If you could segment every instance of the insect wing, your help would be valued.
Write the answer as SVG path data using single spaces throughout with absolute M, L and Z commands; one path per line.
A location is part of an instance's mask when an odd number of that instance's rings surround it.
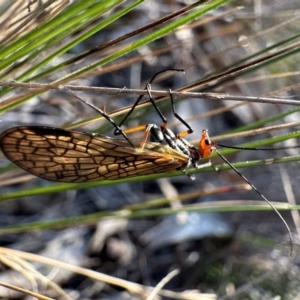
M 3 152 L 7 158 L 23 169 L 34 175 L 51 181 L 68 182 L 82 182 L 102 180 L 106 179 L 111 180 L 129 177 L 174 171 L 185 167 L 188 162 L 187 156 L 168 147 L 155 143 L 146 143 L 143 149 L 140 148 L 140 142 L 132 141 L 136 148 L 129 145 L 127 140 L 110 138 L 102 135 L 69 131 L 57 128 L 34 126 L 29 127 L 17 127 L 9 129 L 2 133 L 0 137 L 0 144 Z

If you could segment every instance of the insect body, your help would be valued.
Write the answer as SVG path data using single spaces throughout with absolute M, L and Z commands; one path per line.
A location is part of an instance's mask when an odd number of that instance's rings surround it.
M 0 147 L 7 158 L 23 169 L 39 177 L 49 180 L 61 182 L 82 182 L 104 180 L 112 180 L 143 175 L 171 172 L 179 170 L 185 171 L 189 167 L 199 167 L 198 161 L 211 155 L 215 151 L 225 162 L 251 186 L 254 191 L 272 207 L 284 224 L 288 231 L 292 250 L 292 236 L 288 225 L 276 208 L 265 196 L 258 191 L 248 179 L 244 176 L 222 155 L 216 150 L 216 144 L 210 141 L 207 130 L 203 130 L 198 147 L 193 146 L 183 138 L 193 132 L 192 128 L 176 113 L 172 94 L 170 90 L 170 97 L 174 116 L 188 128 L 176 136 L 172 131 L 167 128 L 167 121 L 157 106 L 150 93 L 150 86 L 146 85 L 150 101 L 163 121 L 160 127 L 150 124 L 124 130 L 119 128 L 139 103 L 141 96 L 136 102 L 120 124 L 118 125 L 104 112 L 90 103 L 75 95 L 80 100 L 98 112 L 115 127 L 115 134 L 122 134 L 124 139 L 110 138 L 102 135 L 69 131 L 57 128 L 34 126 L 15 127 L 4 131 L 0 136 Z M 145 134 L 142 141 L 130 140 L 126 134 L 145 129 Z M 147 142 L 149 135 L 152 142 Z
M 141 95 L 119 126 L 101 109 L 82 99 L 71 91 L 74 96 L 98 112 L 115 127 L 115 134 L 122 134 L 124 139 L 111 138 L 103 135 L 63 130 L 63 129 L 39 126 L 17 127 L 6 130 L 0 136 L 0 147 L 7 158 L 23 169 L 34 175 L 49 180 L 61 182 L 82 182 L 104 180 L 112 180 L 129 177 L 169 172 L 180 170 L 184 171 L 190 167 L 200 168 L 198 163 L 201 158 L 208 157 L 215 149 L 215 144 L 210 141 L 207 130 L 203 130 L 201 139 L 198 148 L 188 142 L 183 138 L 194 130 L 175 112 L 174 100 L 170 90 L 171 101 L 174 114 L 188 129 L 176 136 L 167 126 L 167 121 L 155 103 L 150 92 L 150 85 L 146 84 L 146 88 L 152 103 L 162 119 L 162 123 L 160 127 L 154 124 L 143 125 L 125 130 L 120 127 L 142 98 Z M 145 134 L 142 141 L 128 139 L 127 133 L 145 129 Z M 155 78 L 160 72 L 152 77 L 150 84 Z M 151 142 L 147 141 L 149 137 Z M 183 71 L 174 69 L 176 71 Z
M 205 149 L 200 145 L 198 149 L 183 139 L 177 139 L 170 129 L 163 136 L 157 127 L 152 127 L 152 136 L 160 138 L 155 142 L 144 142 L 131 140 L 132 146 L 125 139 L 111 138 L 103 135 L 77 132 L 56 128 L 36 126 L 13 127 L 3 132 L 0 137 L 0 145 L 5 156 L 21 168 L 34 175 L 48 180 L 62 182 L 82 182 L 102 180 L 113 180 L 122 178 L 184 170 L 192 166 L 198 168 L 198 162 L 205 151 L 212 152 L 214 146 L 210 141 L 206 130 L 203 131 L 202 138 Z M 163 140 L 167 140 L 173 147 L 162 145 Z

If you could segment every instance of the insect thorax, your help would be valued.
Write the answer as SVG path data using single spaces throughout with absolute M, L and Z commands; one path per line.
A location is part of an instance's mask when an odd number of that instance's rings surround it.
M 171 148 L 175 150 L 188 156 L 189 159 L 185 168 L 187 168 L 190 166 L 197 167 L 198 165 L 198 161 L 200 158 L 197 148 L 184 139 L 182 138 L 178 138 L 174 133 L 174 132 L 167 128 L 160 128 L 155 124 L 150 124 L 148 128 L 149 128 L 150 132 L 150 141 L 158 143 L 167 145 Z

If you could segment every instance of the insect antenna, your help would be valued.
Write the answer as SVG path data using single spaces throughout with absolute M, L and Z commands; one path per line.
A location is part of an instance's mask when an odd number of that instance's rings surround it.
M 231 146 L 227 145 L 219 144 L 216 143 L 216 146 L 224 148 L 240 150 L 252 150 L 265 151 L 280 150 L 284 150 L 300 148 L 300 146 L 299 144 L 294 146 L 285 146 L 281 147 L 265 148 L 247 147 Z
M 293 240 L 291 231 L 287 223 L 280 213 L 272 203 L 260 192 L 257 189 L 248 179 L 225 158 L 216 148 L 215 151 L 220 158 L 228 165 L 229 165 L 231 169 L 235 171 L 245 182 L 249 184 L 252 189 L 272 208 L 279 217 L 285 226 L 287 230 L 289 235 L 290 245 L 290 255 L 292 255 L 293 249 Z

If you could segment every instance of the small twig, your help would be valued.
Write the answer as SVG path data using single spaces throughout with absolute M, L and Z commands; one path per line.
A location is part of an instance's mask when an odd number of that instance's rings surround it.
M 26 294 L 41 300 L 55 300 L 52 298 L 50 298 L 40 294 L 30 291 L 26 289 L 21 288 L 17 286 L 12 285 L 4 282 L 0 282 L 0 286 L 2 286 L 16 291 L 22 293 Z
M 154 298 L 159 292 L 163 287 L 164 286 L 174 277 L 179 274 L 180 271 L 177 269 L 176 269 L 172 271 L 163 278 L 152 291 L 149 296 L 148 296 L 146 300 L 153 300 Z
M 147 90 L 136 89 L 116 88 L 100 87 L 78 86 L 70 85 L 48 84 L 29 83 L 11 82 L 0 82 L 0 86 L 13 87 L 21 87 L 29 89 L 45 89 L 49 90 L 53 89 L 58 90 L 67 89 L 75 91 L 80 91 L 100 93 L 113 94 L 119 94 L 142 95 L 147 95 Z M 276 98 L 261 97 L 241 96 L 232 95 L 224 93 L 208 93 L 186 92 L 180 92 L 172 91 L 172 93 L 175 97 L 188 98 L 196 98 L 214 100 L 220 100 L 244 101 L 256 103 L 278 104 L 282 104 L 300 106 L 300 100 L 292 100 Z M 169 91 L 151 90 L 151 94 L 154 96 L 165 96 L 169 97 Z M 142 106 L 149 101 L 145 101 L 138 106 Z
M 220 140 L 225 140 L 229 139 L 242 137 L 255 136 L 259 134 L 267 133 L 274 130 L 280 130 L 288 128 L 292 128 L 300 126 L 300 122 L 290 122 L 290 123 L 275 125 L 270 126 L 256 129 L 246 130 L 248 131 L 236 132 L 234 133 L 221 135 L 212 137 L 212 139 L 214 142 L 218 142 Z

